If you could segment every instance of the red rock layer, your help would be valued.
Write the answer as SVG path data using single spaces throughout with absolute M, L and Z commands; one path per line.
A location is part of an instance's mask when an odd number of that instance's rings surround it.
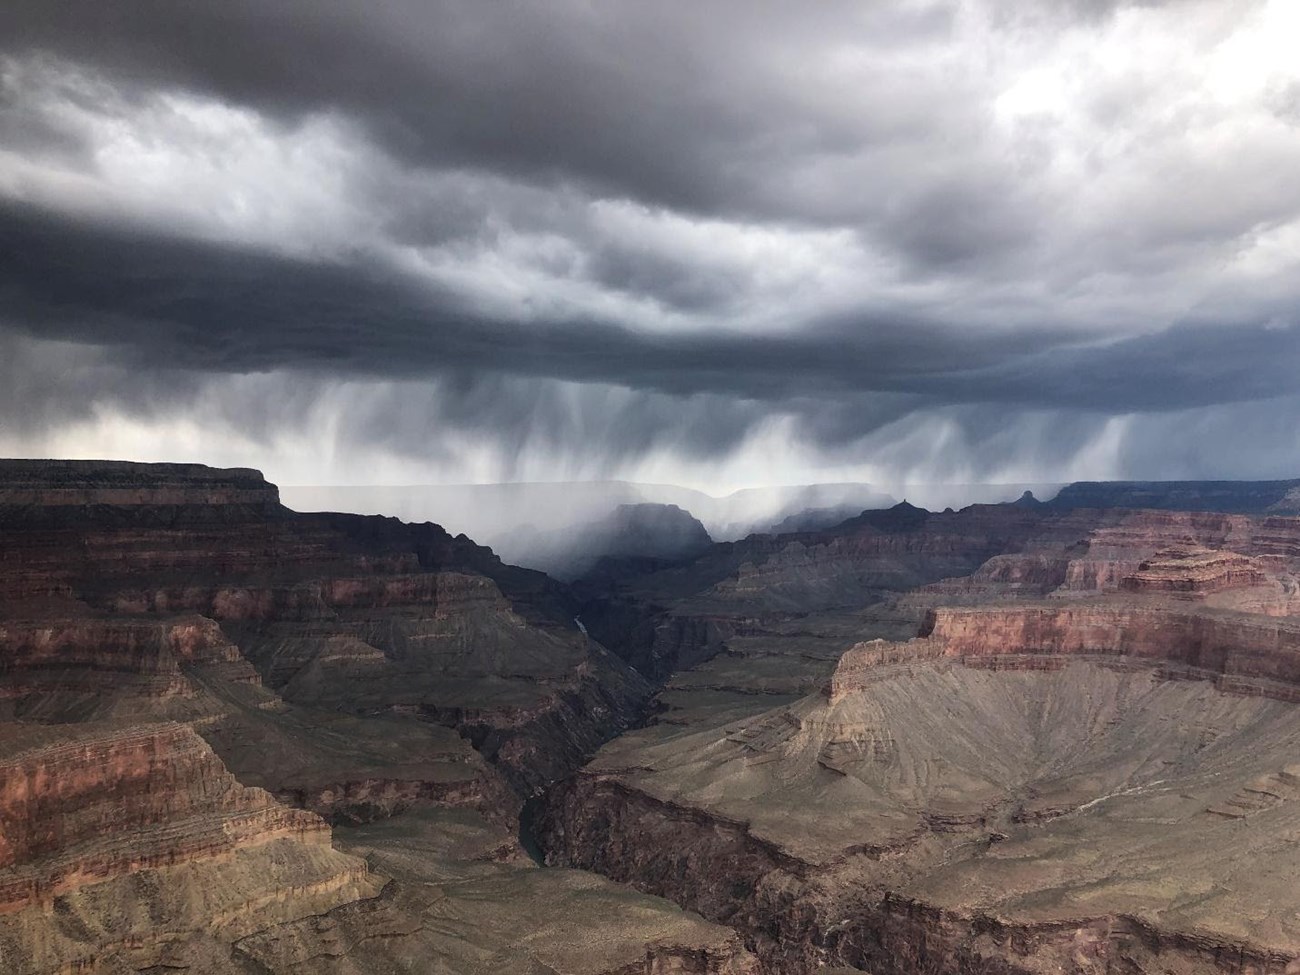
M 35 903 L 48 903 L 56 895 L 79 886 L 146 869 L 220 856 L 238 847 L 259 844 L 284 835 L 328 846 L 329 829 L 317 815 L 279 805 L 266 791 L 241 786 L 199 736 L 186 725 L 169 723 L 118 728 L 79 725 L 39 731 L 23 726 L 5 725 L 3 737 L 8 754 L 0 760 L 0 897 L 0 912 L 11 912 Z
M 216 622 L 199 616 L 168 620 L 96 619 L 0 622 L 0 721 L 5 717 L 47 723 L 139 715 L 139 719 L 180 716 L 176 709 L 195 710 L 199 689 L 194 674 L 232 685 L 260 686 L 262 680 L 247 659 L 225 638 Z
M 21 694 L 35 686 L 54 684 L 63 688 L 81 683 L 101 687 L 105 677 L 130 675 L 148 679 L 161 696 L 186 693 L 189 689 L 181 670 L 182 664 L 191 663 L 220 668 L 224 678 L 257 685 L 261 680 L 237 648 L 226 639 L 216 621 L 197 616 L 177 620 L 159 621 L 136 619 L 89 619 L 0 622 L 0 653 L 5 679 L 0 688 L 0 697 Z
M 873 679 L 872 671 L 883 664 L 946 657 L 980 665 L 1014 664 L 1015 656 L 1106 655 L 1175 666 L 1218 679 L 1222 689 L 1300 701 L 1300 621 L 1221 612 L 1181 610 L 1176 607 L 1101 602 L 985 608 L 941 608 L 932 612 L 923 638 L 899 645 L 875 641 L 855 647 L 844 654 L 830 682 L 834 700 L 856 691 Z

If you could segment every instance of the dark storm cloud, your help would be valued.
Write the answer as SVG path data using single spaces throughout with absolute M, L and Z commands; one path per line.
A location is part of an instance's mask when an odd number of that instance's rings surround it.
M 425 2 L 421 0 L 323 4 L 309 0 L 156 3 L 132 0 L 108 4 L 17 0 L 0 10 L 0 42 L 12 52 L 41 51 L 98 69 L 138 90 L 158 86 L 203 93 L 292 122 L 307 112 L 335 112 L 355 121 L 406 165 L 488 171 L 548 186 L 579 184 L 595 194 L 620 196 L 697 214 L 852 226 L 922 267 L 968 261 L 1034 242 L 1033 217 L 1017 173 L 980 149 L 987 120 L 977 101 L 984 95 L 960 71 L 945 75 L 903 71 L 886 56 L 895 49 L 941 61 L 940 46 L 951 38 L 955 13 L 949 3 L 866 5 L 837 0 L 816 5 L 722 0 L 707 4 Z M 852 75 L 841 79 L 825 63 L 840 41 L 854 52 Z M 936 162 L 956 149 L 949 164 L 936 174 Z
M 1085 452 L 1118 418 L 1259 405 L 1292 395 L 1300 362 L 1300 291 L 1293 275 L 1300 199 L 1294 77 L 1268 77 L 1260 102 L 1231 107 L 1243 68 L 1231 63 L 1198 103 L 1215 45 L 1269 3 L 1247 2 L 1228 13 L 1200 0 L 998 2 L 607 4 L 386 1 L 380 3 L 12 0 L 0 6 L 0 333 L 11 385 L 0 406 L 25 433 L 114 411 L 142 418 L 184 408 L 214 410 L 233 428 L 280 422 L 305 429 L 323 400 L 347 404 L 335 429 L 340 443 L 436 453 L 431 426 L 496 443 L 502 453 L 578 450 L 628 458 L 669 446 L 688 459 L 728 452 L 776 418 L 792 418 L 798 443 L 963 477 L 1032 453 L 1051 468 Z M 292 376 L 286 388 L 253 384 L 196 405 L 223 377 Z M 1142 454 L 1135 426 L 1115 455 L 1131 468 Z M 394 383 L 368 399 L 338 384 Z M 1201 419 L 1196 429 L 1216 438 L 1230 428 Z M 1172 53 L 1159 47 L 1167 34 L 1188 44 Z
M 164 4 L 135 0 L 110 3 L 16 0 L 0 8 L 0 46 L 13 53 L 42 52 L 102 71 L 131 90 L 168 89 L 196 92 L 255 109 L 290 125 L 307 113 L 332 112 L 352 120 L 407 166 L 497 173 L 548 187 L 571 185 L 696 214 L 852 227 L 925 275 L 957 265 L 998 262 L 1041 244 L 1044 214 L 1034 182 L 1052 163 L 1033 156 L 1032 139 L 1023 136 L 1013 158 L 990 141 L 989 82 L 968 65 L 947 66 L 958 12 L 947 2 L 866 5 L 839 0 L 814 5 L 730 0 L 688 5 L 571 2 L 486 4 L 472 0 L 390 0 L 377 4 L 182 0 Z M 1121 9 L 1180 5 L 1114 0 L 1062 0 L 990 5 L 1010 44 L 1028 33 L 1102 23 Z M 851 53 L 852 70 L 841 74 L 827 66 L 837 53 Z M 1125 78 L 1116 105 L 1143 100 Z M 1118 240 L 1115 262 L 1132 257 Z M 1153 214 L 1153 224 L 1186 211 Z
M 887 390 L 943 392 L 943 386 L 976 365 L 991 367 L 1026 342 L 1023 336 L 989 336 L 904 320 L 826 322 L 819 328 L 790 335 L 702 334 L 649 334 L 594 321 L 509 321 L 484 317 L 451 295 L 403 279 L 382 268 L 306 261 L 66 219 L 30 208 L 0 205 L 0 298 L 11 320 L 34 336 L 107 345 L 136 367 L 239 373 L 289 368 L 368 377 L 414 378 L 435 371 L 490 370 L 542 378 L 609 383 L 681 394 L 720 392 L 776 401 L 817 385 L 819 392 Z
M 373 376 L 417 376 L 433 370 L 490 369 L 559 379 L 609 382 L 686 393 L 712 390 L 775 398 L 798 391 L 809 378 L 865 390 L 905 382 L 909 371 L 925 383 L 961 365 L 997 360 L 983 339 L 945 338 L 922 326 L 879 323 L 867 332 L 868 348 L 860 348 L 847 328 L 822 336 L 763 337 L 655 336 L 583 322 L 507 322 L 481 318 L 446 294 L 429 293 L 379 270 L 301 261 L 67 221 L 24 208 L 0 208 L 0 250 L 8 257 L 0 271 L 0 294 L 10 315 L 41 337 L 116 345 L 134 365 L 226 372 L 268 371 L 286 367 Z
M 544 179 L 581 179 L 656 201 L 713 209 L 720 198 L 735 198 L 747 163 L 770 165 L 772 152 L 830 149 L 858 139 L 829 119 L 809 118 L 811 107 L 755 63 L 755 52 L 774 44 L 793 45 L 853 26 L 862 18 L 858 4 L 834 3 L 800 8 L 779 4 L 721 3 L 704 8 L 639 4 L 423 2 L 328 4 L 299 0 L 268 4 L 237 0 L 217 5 L 195 0 L 163 4 L 133 0 L 111 4 L 17 0 L 0 10 L 0 35 L 9 51 L 41 50 L 94 66 L 134 84 L 197 90 L 286 117 L 331 108 L 361 120 L 391 151 L 426 164 L 482 166 Z M 881 17 L 871 36 L 880 44 L 942 30 L 945 19 L 937 11 L 898 20 Z M 887 138 L 904 113 L 895 113 L 878 137 Z
M 725 394 L 782 404 L 813 390 L 822 398 L 869 393 L 901 394 L 930 402 L 1006 403 L 1045 408 L 1069 407 L 1112 412 L 1170 409 L 1267 398 L 1291 392 L 1300 369 L 1300 329 L 1270 322 L 1194 323 L 1094 346 L 1059 328 L 995 333 L 902 318 L 825 320 L 793 334 L 649 334 L 594 321 L 515 321 L 486 317 L 452 296 L 380 268 L 300 260 L 62 218 L 29 207 L 0 205 L 0 298 L 12 324 L 37 337 L 106 345 L 135 368 L 241 373 L 289 369 L 368 378 L 415 378 L 439 373 L 454 377 L 486 372 L 533 378 L 619 385 L 672 394 Z M 813 427 L 832 441 L 857 425 L 838 418 Z

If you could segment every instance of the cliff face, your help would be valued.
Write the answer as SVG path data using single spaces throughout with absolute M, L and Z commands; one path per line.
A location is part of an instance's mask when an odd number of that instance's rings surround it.
M 531 861 L 500 860 L 492 850 L 499 839 L 469 818 L 426 811 L 346 832 L 342 840 L 348 850 L 365 857 L 392 880 L 380 896 L 239 940 L 233 952 L 265 970 L 306 975 L 349 975 L 354 972 L 430 971 L 476 975 L 547 972 L 563 975 L 759 975 L 758 963 L 735 932 L 685 913 L 664 900 L 640 894 L 588 872 L 538 869 Z M 462 852 L 449 852 L 453 839 Z
M 0 948 L 8 972 L 96 971 L 112 957 L 144 967 L 156 962 L 174 937 L 220 938 L 222 931 L 252 930 L 324 910 L 376 892 L 365 861 L 331 850 L 329 828 L 316 814 L 278 804 L 267 792 L 239 784 L 200 736 L 182 724 L 83 724 L 50 726 L 0 725 L 0 824 Z M 206 906 L 193 905 L 194 892 L 218 884 Z M 94 903 L 115 903 L 116 910 L 104 914 Z M 53 926 L 51 913 L 68 923 Z
M 1295 975 L 1300 969 L 1294 946 L 1280 950 L 1208 930 L 1176 931 L 1135 914 L 1103 913 L 1081 901 L 1057 917 L 1046 911 L 1014 917 L 1003 905 L 971 905 L 969 897 L 986 893 L 983 887 L 958 893 L 925 879 L 907 887 L 907 866 L 886 866 L 899 853 L 873 850 L 847 856 L 842 863 L 820 868 L 789 858 L 738 823 L 701 814 L 698 808 L 661 802 L 639 792 L 584 774 L 555 797 L 548 837 L 558 861 L 581 864 L 644 890 L 655 892 L 743 931 L 769 972 L 811 973 L 838 970 L 937 975 L 1045 975 L 1049 973 L 1174 972 L 1184 975 Z M 1002 831 L 975 835 L 973 845 L 991 850 L 1008 840 Z M 970 884 L 972 871 L 935 869 L 946 884 Z M 1033 857 L 1033 869 L 1044 870 L 1031 847 L 1008 846 L 1007 857 Z M 995 854 L 978 869 L 1003 874 Z M 977 852 L 950 846 L 956 856 Z
M 109 712 L 131 701 L 145 707 L 173 698 L 191 698 L 197 692 L 183 670 L 188 666 L 201 667 L 231 682 L 260 685 L 260 677 L 238 649 L 227 640 L 216 622 L 199 616 L 160 621 L 136 619 L 95 619 L 83 618 L 0 622 L 0 648 L 4 653 L 0 709 L 16 717 L 40 716 L 49 721 L 57 715 L 86 717 L 88 712 Z
M 1236 553 L 1211 550 L 1173 550 L 1159 553 L 1150 559 L 1142 561 L 1132 573 L 1120 580 L 1119 587 L 1123 591 L 1155 594 L 1170 593 L 1198 595 L 1265 585 L 1268 580 L 1268 571 L 1259 561 Z

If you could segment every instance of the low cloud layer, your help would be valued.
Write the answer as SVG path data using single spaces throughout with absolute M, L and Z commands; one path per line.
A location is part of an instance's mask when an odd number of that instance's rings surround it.
M 375 4 L 19 3 L 0 12 L 0 452 L 255 464 L 286 483 L 343 483 L 631 477 L 719 488 L 807 480 L 1065 480 L 1078 477 L 1283 476 L 1300 472 L 1300 182 L 1300 76 L 1287 40 L 1300 33 L 1300 12 L 1287 0 L 1145 2 L 793 4 Z

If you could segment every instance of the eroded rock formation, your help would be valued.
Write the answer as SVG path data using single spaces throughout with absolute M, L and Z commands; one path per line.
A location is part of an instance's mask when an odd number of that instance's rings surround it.
M 146 972 L 241 973 L 328 971 L 360 975 L 393 971 L 567 973 L 674 971 L 750 975 L 755 962 L 734 933 L 594 876 L 539 870 L 517 840 L 520 805 L 527 791 L 565 774 L 638 714 L 646 683 L 574 624 L 574 598 L 542 574 L 503 565 L 491 552 L 433 526 L 343 515 L 296 516 L 257 473 L 177 465 L 4 462 L 0 475 L 0 970 L 21 975 Z M 498 934 L 478 930 L 490 902 Z M 598 937 L 602 921 L 615 925 L 618 937 Z

